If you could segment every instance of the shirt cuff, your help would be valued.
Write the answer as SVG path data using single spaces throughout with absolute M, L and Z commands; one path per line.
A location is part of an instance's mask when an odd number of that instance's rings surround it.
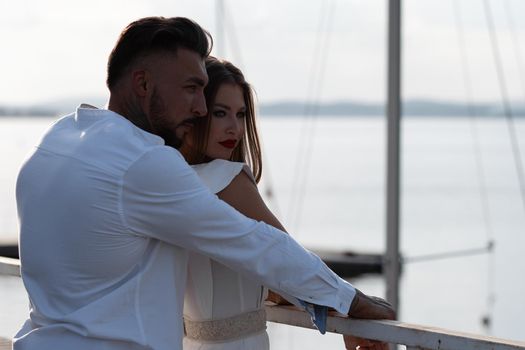
M 299 303 L 306 311 L 311 317 L 312 321 L 321 334 L 325 334 L 326 330 L 326 323 L 327 319 L 328 307 L 327 306 L 312 304 L 300 299 L 296 299 Z M 345 281 L 341 280 L 342 281 L 336 297 L 337 304 L 335 308 L 339 312 L 343 314 L 348 315 L 349 310 L 352 302 L 356 294 L 356 291 L 354 287 Z
M 298 298 L 299 303 L 303 306 L 306 311 L 311 317 L 312 321 L 321 334 L 326 334 L 326 326 L 328 307 L 325 306 L 308 303 Z
M 339 278 L 339 286 L 336 298 L 336 305 L 333 306 L 335 310 L 342 314 L 348 315 L 349 310 L 353 300 L 356 294 L 356 289 L 349 283 Z

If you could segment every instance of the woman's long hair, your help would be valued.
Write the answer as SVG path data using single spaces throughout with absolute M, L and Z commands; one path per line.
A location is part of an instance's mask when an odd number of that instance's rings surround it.
M 220 60 L 214 57 L 210 57 L 206 59 L 206 68 L 209 80 L 207 85 L 204 90 L 208 113 L 208 117 L 204 118 L 199 118 L 192 129 L 193 145 L 185 155 L 186 159 L 189 164 L 196 164 L 208 162 L 212 160 L 205 154 L 207 146 L 208 137 L 210 129 L 210 122 L 212 110 L 217 93 L 221 85 L 226 84 L 233 84 L 238 86 L 242 89 L 244 100 L 246 106 L 245 127 L 245 131 L 243 136 L 234 150 L 229 160 L 239 162 L 243 162 L 248 164 L 252 171 L 257 184 L 262 176 L 262 162 L 261 147 L 258 135 L 253 94 L 251 86 L 246 81 L 241 71 L 235 66 L 229 62 L 224 60 Z

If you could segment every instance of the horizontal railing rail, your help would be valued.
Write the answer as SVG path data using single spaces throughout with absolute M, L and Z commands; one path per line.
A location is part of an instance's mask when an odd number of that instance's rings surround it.
M 460 332 L 425 326 L 405 323 L 396 321 L 372 320 L 364 320 L 352 319 L 340 314 L 334 313 L 327 318 L 327 332 L 352 335 L 358 337 L 376 340 L 393 344 L 404 345 L 409 349 L 458 350 L 525 350 L 525 342 L 508 340 L 491 337 Z M 311 329 L 315 328 L 309 316 L 303 311 L 291 306 L 281 306 L 270 304 L 266 306 L 267 321 Z M 0 275 L 20 276 L 20 261 L 16 259 L 0 257 Z
M 20 261 L 17 259 L 2 257 L 0 255 L 0 275 L 8 275 L 21 277 L 20 266 Z
M 525 342 L 514 341 L 479 335 L 465 333 L 437 328 L 405 323 L 396 321 L 370 320 L 364 320 L 352 319 L 340 314 L 335 313 L 327 318 L 327 332 L 352 335 L 358 337 L 376 340 L 393 344 L 404 345 L 409 349 L 462 350 L 525 350 Z M 266 305 L 267 320 L 273 322 L 306 328 L 315 328 L 308 314 L 303 311 L 291 306 Z

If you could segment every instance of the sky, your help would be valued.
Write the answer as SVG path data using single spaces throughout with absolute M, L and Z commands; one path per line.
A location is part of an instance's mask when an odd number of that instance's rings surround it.
M 263 103 L 293 100 L 383 102 L 386 94 L 386 54 L 387 0 L 319 0 L 315 1 L 293 0 L 223 0 L 224 13 L 219 24 L 217 2 L 213 0 L 93 0 L 89 1 L 53 0 L 0 0 L 0 65 L 3 77 L 0 89 L 0 105 L 31 105 L 69 98 L 78 98 L 80 102 L 89 102 L 90 98 L 109 95 L 105 86 L 106 60 L 121 30 L 130 22 L 141 17 L 154 15 L 190 17 L 211 32 L 216 41 L 213 54 L 226 58 L 242 68 L 248 81 L 254 86 L 259 101 Z M 471 94 L 473 101 L 499 101 L 500 93 L 482 0 L 404 0 L 403 6 L 402 94 L 404 98 L 422 98 L 463 101 Z M 493 17 L 509 95 L 511 99 L 525 101 L 525 62 L 518 57 L 525 58 L 525 0 L 487 0 Z M 463 33 L 463 57 L 458 33 Z M 465 81 L 470 81 L 471 90 L 465 89 Z

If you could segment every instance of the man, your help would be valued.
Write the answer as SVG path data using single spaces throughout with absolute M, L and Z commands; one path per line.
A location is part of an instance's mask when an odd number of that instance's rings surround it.
M 195 119 L 207 115 L 203 89 L 207 82 L 204 59 L 210 52 L 209 34 L 187 18 L 143 18 L 130 24 L 123 32 L 109 58 L 107 83 L 110 93 L 109 110 L 100 110 L 83 105 L 53 125 L 21 170 L 17 181 L 17 200 L 20 223 L 20 250 L 23 280 L 31 302 L 30 316 L 14 339 L 14 349 L 180 349 L 183 335 L 182 312 L 187 265 L 187 250 L 198 251 L 236 270 L 254 277 L 268 286 L 313 304 L 328 306 L 354 317 L 371 318 L 393 318 L 393 311 L 385 302 L 367 297 L 330 271 L 318 257 L 305 250 L 289 236 L 270 226 L 246 218 L 218 199 L 207 190 L 176 149 Z

